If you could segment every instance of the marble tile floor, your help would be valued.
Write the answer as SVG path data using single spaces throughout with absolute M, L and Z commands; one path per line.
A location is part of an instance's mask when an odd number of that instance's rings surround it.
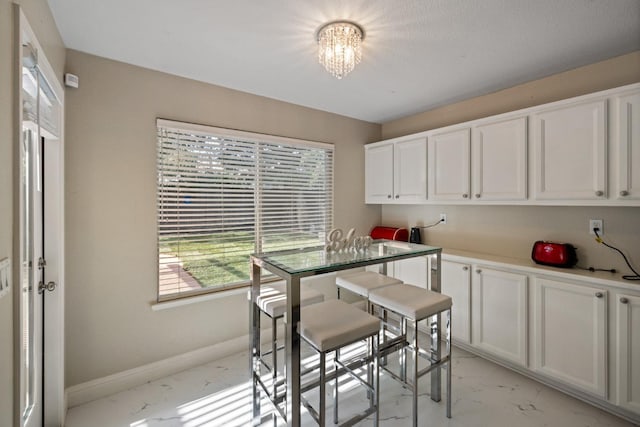
M 248 378 L 248 354 L 245 352 L 178 373 L 128 390 L 68 409 L 66 427 L 165 427 L 174 426 L 195 427 L 214 426 L 237 427 L 250 425 L 251 393 Z M 452 419 L 447 419 L 445 413 L 445 399 L 438 403 L 429 400 L 429 375 L 421 378 L 419 402 L 419 425 L 424 426 L 506 426 L 529 427 L 545 426 L 580 427 L 631 426 L 631 423 L 467 352 L 454 347 L 452 401 Z M 388 376 L 381 375 L 380 425 L 387 427 L 402 427 L 410 425 L 411 409 L 411 395 Z M 365 393 L 358 387 L 351 391 L 341 392 L 340 409 L 347 417 L 351 410 L 358 411 L 366 407 Z M 303 410 L 303 425 L 316 425 Z M 358 426 L 372 425 L 372 420 L 363 420 Z M 273 422 L 267 421 L 264 426 L 273 426 Z M 264 404 L 265 411 L 270 405 Z

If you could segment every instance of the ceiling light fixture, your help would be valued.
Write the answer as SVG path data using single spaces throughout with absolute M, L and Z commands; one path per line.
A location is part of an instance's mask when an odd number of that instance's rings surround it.
M 362 55 L 361 43 L 364 38 L 364 33 L 361 27 L 353 23 L 345 21 L 335 21 L 325 25 L 317 32 L 317 39 L 319 48 L 318 55 L 319 62 L 324 66 L 327 71 L 337 78 L 341 79 L 353 70 L 356 64 L 360 63 Z

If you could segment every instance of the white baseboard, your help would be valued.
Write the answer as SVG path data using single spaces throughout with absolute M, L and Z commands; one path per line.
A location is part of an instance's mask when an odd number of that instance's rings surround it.
M 65 390 L 66 407 L 69 408 L 117 393 L 169 375 L 247 350 L 249 346 L 249 336 L 245 335 L 237 338 L 158 361 L 121 372 L 72 386 Z M 268 342 L 271 336 L 271 329 L 263 331 L 262 342 Z

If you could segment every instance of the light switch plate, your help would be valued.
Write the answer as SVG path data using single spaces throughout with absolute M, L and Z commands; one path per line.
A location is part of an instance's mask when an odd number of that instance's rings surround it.
M 10 258 L 3 258 L 0 262 L 0 298 L 9 293 L 11 282 L 11 273 Z

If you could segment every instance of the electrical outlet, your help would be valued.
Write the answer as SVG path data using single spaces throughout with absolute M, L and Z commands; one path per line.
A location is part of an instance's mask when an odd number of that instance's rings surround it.
M 440 223 L 442 224 L 446 224 L 447 222 L 447 215 L 445 213 L 441 213 L 440 216 Z
M 604 233 L 603 226 L 603 220 L 595 219 L 591 219 L 589 222 L 589 233 L 593 235 L 595 235 L 594 231 L 592 231 L 596 228 L 598 229 L 598 233 L 601 237 Z

